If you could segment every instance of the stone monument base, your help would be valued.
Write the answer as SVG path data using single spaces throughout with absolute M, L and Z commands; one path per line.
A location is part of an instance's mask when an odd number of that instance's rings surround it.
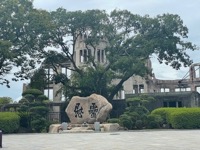
M 61 128 L 61 124 L 51 124 L 49 128 L 49 133 L 59 133 L 59 131 Z
M 100 124 L 100 129 L 98 130 L 99 131 L 95 130 L 94 124 L 71 124 L 69 123 L 67 127 L 67 129 L 63 130 L 61 124 L 54 124 L 50 125 L 49 129 L 49 133 L 86 133 L 90 132 L 88 133 L 94 132 L 112 132 L 119 131 L 120 126 L 119 125 L 118 123 L 106 123 Z
M 70 130 L 63 130 L 59 133 L 90 133 L 94 132 L 94 130 L 88 127 L 75 127 Z

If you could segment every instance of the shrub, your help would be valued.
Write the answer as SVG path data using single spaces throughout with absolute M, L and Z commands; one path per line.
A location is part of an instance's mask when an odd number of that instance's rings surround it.
M 124 114 L 120 116 L 119 120 L 119 124 L 122 126 L 127 128 L 128 129 L 132 129 L 133 127 L 133 122 L 130 116 L 129 116 L 125 114 Z
M 19 111 L 17 112 L 28 112 L 29 111 L 29 107 L 26 105 L 22 104 L 17 110 Z
M 160 128 L 159 124 L 155 121 L 150 121 L 148 124 L 147 128 L 150 129 L 156 129 Z
M 182 108 L 159 108 L 154 110 L 151 112 L 151 115 L 157 115 L 161 116 L 162 120 L 163 118 L 163 123 L 169 123 L 169 117 L 170 113 L 171 113 L 177 110 L 178 109 L 180 110 Z
M 200 128 L 200 108 L 160 108 L 155 110 L 150 114 L 156 114 L 161 116 L 166 122 L 166 123 L 174 128 L 183 129 L 189 129 Z
M 28 94 L 24 95 L 24 98 L 28 100 L 28 102 L 33 102 L 35 98 L 33 94 Z
M 22 104 L 28 104 L 30 102 L 25 98 L 21 98 L 23 99 L 19 100 L 19 103 Z
M 126 112 L 124 113 L 132 118 L 130 119 L 134 121 L 134 122 L 140 118 L 140 115 L 136 112 Z
M 146 125 L 146 127 L 152 129 L 156 128 L 160 128 L 163 124 L 163 120 L 161 116 L 156 114 L 151 114 L 147 116 Z
M 119 119 L 117 118 L 110 118 L 112 119 L 108 119 L 107 122 L 110 123 L 119 123 Z
M 46 117 L 49 111 L 50 110 L 46 107 L 44 106 L 38 106 L 30 108 L 30 112 L 31 112 L 33 116 L 37 114 L 38 115 L 43 116 L 41 117 Z
M 35 96 L 36 97 L 40 96 L 38 95 L 43 95 L 43 94 L 40 90 L 36 89 L 28 89 L 22 93 L 22 96 L 24 96 L 28 94 L 31 94 Z
M 173 128 L 182 129 L 193 129 L 200 128 L 200 109 L 192 109 L 192 108 L 185 111 L 181 111 L 173 112 L 170 116 L 170 121 L 171 125 Z
M 41 102 L 45 100 L 49 100 L 47 99 L 49 98 L 44 95 L 39 95 L 37 99 Z
M 20 117 L 20 127 L 26 128 L 30 128 L 30 114 L 26 112 L 22 112 L 18 114 Z
M 143 128 L 143 124 L 142 120 L 137 120 L 135 123 L 135 127 L 138 129 L 142 129 Z
M 37 117 L 39 118 L 33 118 L 35 119 L 31 121 L 31 125 L 32 129 L 36 132 L 39 132 L 46 131 L 46 127 L 48 123 L 48 122 L 45 118 L 41 117 Z
M 13 102 L 12 98 L 8 97 L 0 97 L 0 105 L 8 104 Z
M 31 122 L 31 127 L 33 131 L 38 132 L 42 132 L 46 131 L 46 129 L 48 122 L 46 118 L 49 110 L 47 107 L 43 106 L 35 106 L 37 107 L 32 107 L 30 108 L 31 118 L 32 119 Z
M 20 118 L 17 113 L 11 112 L 0 112 L 0 129 L 5 133 L 12 133 L 16 132 L 19 128 L 19 126 Z

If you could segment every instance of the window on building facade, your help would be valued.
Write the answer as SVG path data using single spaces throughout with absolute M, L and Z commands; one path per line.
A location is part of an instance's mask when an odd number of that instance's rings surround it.
M 143 93 L 144 93 L 144 84 L 140 84 L 138 85 L 133 85 L 133 90 L 134 94 Z
M 86 49 L 82 50 L 80 50 L 80 53 L 79 60 L 82 64 L 83 63 L 88 61 L 88 56 L 91 55 L 91 51 L 89 48 L 88 50 Z
M 44 89 L 44 95 L 48 97 L 49 100 L 53 101 L 53 89 L 51 88 L 47 88 L 49 89 Z
M 199 94 L 200 92 L 200 87 L 196 87 L 196 90 Z
M 84 61 L 83 56 L 83 52 L 84 51 L 80 50 L 79 61 L 80 62 L 82 63 Z
M 89 57 L 92 56 L 92 52 L 91 49 L 88 49 L 88 55 Z
M 200 78 L 200 66 L 196 66 L 194 67 L 195 71 L 195 78 Z
M 163 102 L 163 107 L 183 107 L 182 102 L 180 101 L 167 101 Z
M 84 56 L 84 62 L 87 62 L 88 58 L 87 60 L 87 51 L 88 50 L 84 49 L 84 53 L 83 58 Z
M 104 59 L 104 50 L 101 50 L 101 61 L 103 64 L 105 60 Z
M 100 60 L 100 55 L 101 53 L 99 49 L 97 51 L 97 61 L 100 62 L 101 58 Z
M 46 77 L 48 81 L 48 83 L 49 83 L 53 82 L 53 78 L 54 72 L 52 68 L 47 68 L 46 70 L 45 68 Z
M 186 87 L 186 91 L 191 91 L 191 88 L 188 87 L 187 89 Z
M 168 88 L 161 88 L 160 91 L 163 92 L 170 92 L 170 89 Z

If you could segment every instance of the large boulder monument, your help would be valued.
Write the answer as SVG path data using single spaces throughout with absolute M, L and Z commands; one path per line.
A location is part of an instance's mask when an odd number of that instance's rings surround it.
M 107 118 L 109 114 L 112 109 L 112 106 L 105 97 L 102 96 L 97 94 L 93 94 L 87 97 L 82 97 L 76 96 L 72 97 L 72 98 L 65 111 L 66 111 L 71 123 L 74 124 L 81 124 L 85 123 L 92 124 L 95 122 L 98 122 L 103 123 Z

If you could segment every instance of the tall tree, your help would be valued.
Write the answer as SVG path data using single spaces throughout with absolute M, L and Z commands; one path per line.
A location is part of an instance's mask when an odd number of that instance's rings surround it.
M 38 51 L 43 48 L 48 44 L 42 43 L 41 45 L 42 34 L 44 27 L 46 32 L 49 26 L 45 21 L 48 20 L 48 16 L 49 16 L 48 12 L 41 10 L 34 9 L 32 4 L 32 0 L 1 0 L 0 3 L 0 84 L 6 84 L 9 88 L 9 83 L 8 79 L 4 76 L 9 73 L 14 73 L 13 81 L 16 81 L 20 79 L 28 78 L 30 71 L 35 68 L 35 64 L 37 64 L 40 60 Z
M 12 98 L 8 97 L 0 97 L 0 105 L 8 104 L 13 102 Z
M 43 90 L 47 87 L 48 79 L 46 73 L 46 71 L 42 68 L 40 68 L 36 70 L 31 77 L 30 83 L 29 86 L 31 89 L 37 89 L 41 91 L 45 91 Z
M 153 18 L 146 16 L 135 15 L 126 10 L 115 10 L 108 14 L 103 10 L 71 11 L 60 8 L 55 11 L 50 12 L 34 9 L 31 0 L 1 0 L 0 3 L 0 77 L 0 84 L 7 84 L 10 82 L 3 76 L 10 72 L 14 66 L 18 68 L 14 73 L 15 77 L 13 80 L 23 79 L 29 77 L 31 71 L 45 58 L 45 63 L 51 66 L 57 74 L 54 79 L 57 83 L 61 82 L 65 90 L 66 96 L 70 97 L 74 95 L 82 95 L 86 96 L 94 92 L 102 95 L 111 100 L 117 92 L 121 89 L 124 82 L 134 75 L 144 76 L 149 72 L 145 64 L 147 59 L 153 54 L 157 54 L 159 61 L 171 65 L 174 69 L 179 69 L 181 65 L 186 66 L 191 65 L 190 57 L 186 54 L 186 50 L 194 50 L 195 46 L 184 40 L 187 38 L 188 30 L 179 16 L 170 14 L 159 15 Z M 93 50 L 92 53 L 84 54 L 85 65 L 79 66 L 75 57 L 78 41 L 80 37 L 84 37 L 82 43 L 88 51 Z M 98 54 L 99 45 L 104 45 L 104 49 L 106 57 L 106 61 L 102 63 L 94 57 Z M 73 73 L 70 78 L 57 70 L 59 65 L 64 66 L 63 62 L 71 64 L 64 67 L 73 71 Z M 48 47 L 55 47 L 50 50 L 45 49 Z
M 184 41 L 187 37 L 188 31 L 187 27 L 183 25 L 183 22 L 178 15 L 168 14 L 159 15 L 153 18 L 146 16 L 135 15 L 126 10 L 115 10 L 108 14 L 104 11 L 98 10 L 93 10 L 69 12 L 64 9 L 59 8 L 58 10 L 51 12 L 52 22 L 55 28 L 50 31 L 48 40 L 54 46 L 61 48 L 53 53 L 66 62 L 70 62 L 71 66 L 67 68 L 73 71 L 70 80 L 66 75 L 58 73 L 55 79 L 57 83 L 62 82 L 67 96 L 79 95 L 86 96 L 92 93 L 97 93 L 102 95 L 111 100 L 117 92 L 121 89 L 124 82 L 134 75 L 139 75 L 143 77 L 149 73 L 149 71 L 145 64 L 147 59 L 153 54 L 157 54 L 158 62 L 168 64 L 177 70 L 182 66 L 189 66 L 192 62 L 188 55 L 186 54 L 186 50 L 194 50 L 197 48 L 190 42 Z M 81 36 L 85 36 L 84 41 L 85 49 L 94 49 L 93 54 L 86 54 L 85 65 L 78 66 L 76 62 L 75 55 L 76 44 Z M 96 61 L 94 56 L 98 53 L 98 47 L 103 43 L 105 46 L 106 62 L 102 63 Z M 51 58 L 52 67 L 54 64 L 62 64 L 58 60 Z M 53 52 L 50 51 L 44 54 L 48 56 Z

